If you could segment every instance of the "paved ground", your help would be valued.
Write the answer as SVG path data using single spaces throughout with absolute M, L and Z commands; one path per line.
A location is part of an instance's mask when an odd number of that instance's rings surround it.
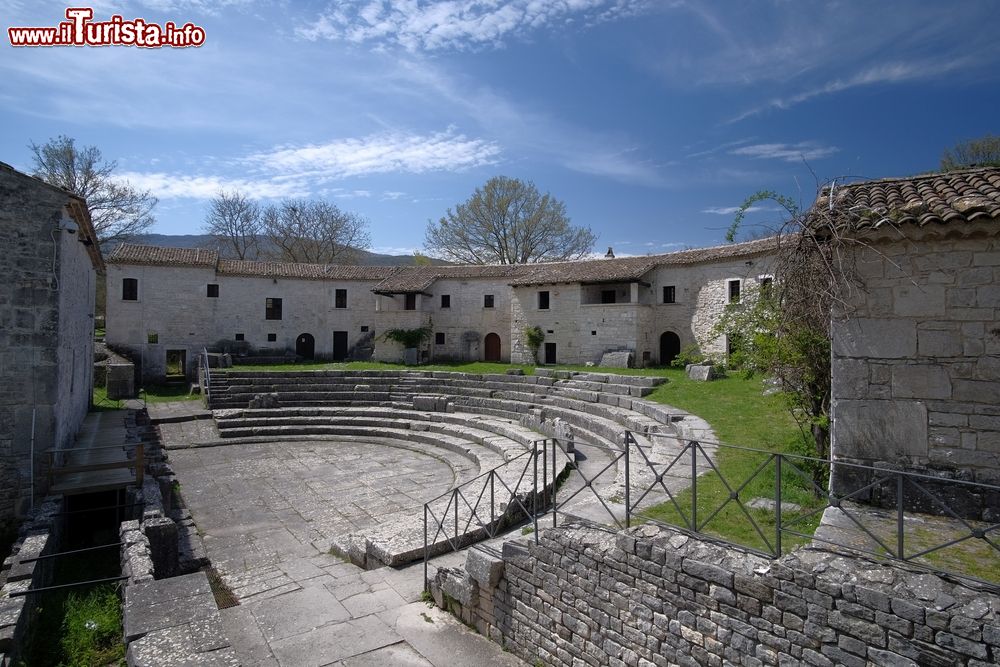
M 520 665 L 524 664 L 448 615 L 420 601 L 423 583 L 423 566 L 365 571 L 326 553 L 335 536 L 383 521 L 402 511 L 416 512 L 423 501 L 453 486 L 456 473 L 446 460 L 425 453 L 352 439 L 335 442 L 258 443 L 169 451 L 170 461 L 182 485 L 182 493 L 201 532 L 210 557 L 242 604 L 222 611 L 224 628 L 243 665 L 338 665 L 344 667 L 376 665 Z M 179 424 L 162 424 L 161 431 L 167 444 L 181 444 L 186 436 Z M 191 428 L 200 429 L 206 422 L 199 419 Z

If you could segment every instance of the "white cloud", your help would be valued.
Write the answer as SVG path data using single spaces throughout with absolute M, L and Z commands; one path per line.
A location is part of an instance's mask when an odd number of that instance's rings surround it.
M 200 199 L 211 199 L 218 195 L 220 191 L 238 191 L 246 193 L 255 198 L 273 198 L 306 196 L 309 190 L 301 182 L 266 179 L 252 180 L 211 175 L 207 176 L 195 176 L 172 174 L 160 172 L 125 172 L 117 175 L 139 189 L 151 191 L 154 196 L 163 199 L 179 198 Z
M 565 0 L 555 1 L 533 0 L 453 0 L 446 2 L 428 2 L 424 0 L 410 0 L 392 3 L 366 0 L 352 0 L 335 3 L 309 25 L 300 26 L 296 31 L 299 36 L 311 40 L 325 39 L 361 43 L 371 43 L 378 47 L 397 45 L 409 51 L 452 49 L 460 50 L 500 46 L 506 38 L 547 26 L 571 23 L 579 20 L 588 25 L 638 13 L 650 4 L 647 0 Z
M 406 195 L 406 192 L 396 191 L 384 191 L 381 196 L 383 200 L 396 200 Z
M 495 142 L 478 139 L 470 139 L 450 128 L 446 131 L 425 135 L 394 132 L 381 133 L 359 138 L 340 139 L 321 144 L 282 147 L 249 156 L 244 162 L 265 171 L 333 179 L 384 173 L 423 173 L 433 171 L 457 171 L 497 163 L 501 150 Z
M 711 207 L 701 210 L 702 213 L 722 215 L 732 215 L 736 213 L 740 210 L 740 207 L 734 206 L 730 206 L 726 207 Z M 763 206 L 751 206 L 746 209 L 746 213 L 761 212 L 768 212 L 780 211 L 785 210 L 779 207 Z
M 839 152 L 839 148 L 831 146 L 824 146 L 814 142 L 809 141 L 793 144 L 777 143 L 748 145 L 731 150 L 729 154 L 744 156 L 759 159 L 777 159 L 789 162 L 795 162 L 803 160 L 815 160 L 824 158 Z

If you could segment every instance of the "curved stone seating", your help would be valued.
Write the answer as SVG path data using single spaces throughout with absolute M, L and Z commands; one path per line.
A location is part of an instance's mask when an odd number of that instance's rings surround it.
M 665 380 L 661 378 L 539 369 L 534 376 L 487 374 L 483 375 L 436 371 L 231 371 L 212 374 L 211 403 L 222 437 L 228 440 L 352 436 L 383 437 L 446 449 L 474 460 L 481 473 L 497 468 L 504 476 L 512 473 L 501 465 L 530 449 L 533 442 L 545 437 L 565 437 L 567 424 L 576 443 L 597 446 L 601 450 L 588 450 L 588 456 L 605 456 L 607 461 L 624 446 L 626 430 L 632 432 L 630 487 L 633 500 L 642 496 L 643 506 L 659 502 L 666 496 L 656 482 L 661 481 L 672 493 L 690 484 L 690 462 L 664 474 L 663 467 L 675 459 L 688 438 L 713 440 L 709 426 L 695 416 L 643 398 Z M 334 547 L 360 566 L 398 565 L 423 554 L 422 526 L 407 521 L 385 524 L 361 534 L 343 536 Z M 605 499 L 620 503 L 626 478 L 624 460 L 619 457 L 613 481 L 610 474 L 592 487 Z M 251 409 L 246 406 L 261 394 L 276 394 L 277 408 Z M 462 543 L 485 537 L 485 530 L 471 525 Z M 459 525 L 472 516 L 468 508 L 459 508 Z M 430 545 L 431 552 L 449 547 L 441 540 Z M 708 460 L 698 460 L 699 473 L 707 469 Z

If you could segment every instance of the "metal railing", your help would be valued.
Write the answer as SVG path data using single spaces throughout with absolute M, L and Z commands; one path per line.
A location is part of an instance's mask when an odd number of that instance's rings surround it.
M 211 376 L 208 351 L 204 346 L 202 351 L 199 355 L 199 364 L 201 368 L 200 378 L 201 382 L 201 391 L 207 408 L 211 408 Z
M 43 452 L 47 459 L 48 466 L 49 486 L 54 486 L 56 477 L 74 474 L 120 469 L 128 469 L 132 471 L 136 485 L 141 487 L 143 483 L 144 467 L 144 444 L 140 442 L 108 446 L 50 450 Z M 125 459 L 113 456 L 118 451 L 125 453 Z M 128 457 L 129 448 L 134 449 L 134 456 Z M 112 453 L 111 457 L 104 456 L 103 452 Z
M 626 431 L 621 448 L 584 447 L 603 451 L 609 462 L 599 470 L 586 474 L 574 464 L 575 452 L 555 439 L 536 441 L 533 448 L 509 462 L 439 496 L 424 506 L 424 570 L 426 583 L 428 558 L 443 551 L 461 549 L 476 541 L 493 537 L 519 523 L 531 522 L 537 544 L 539 521 L 550 513 L 555 527 L 560 516 L 577 518 L 571 503 L 589 490 L 597 499 L 609 524 L 628 528 L 636 518 L 675 527 L 692 534 L 778 559 L 786 552 L 787 543 L 822 545 L 895 560 L 972 579 L 994 586 L 998 584 L 949 566 L 950 547 L 973 549 L 982 563 L 979 572 L 1000 572 L 1000 527 L 987 512 L 969 510 L 969 501 L 985 509 L 1000 496 L 1000 486 L 941 478 L 924 474 L 748 448 L 688 441 L 667 462 L 654 462 L 650 447 Z M 619 469 L 625 474 L 621 501 L 609 501 L 595 488 L 606 474 L 618 475 Z M 751 471 L 732 479 L 716 464 L 718 454 L 745 456 Z M 566 486 L 577 487 L 558 496 L 556 469 L 565 470 Z M 839 493 L 829 491 L 826 475 L 860 481 L 850 484 L 838 481 Z M 516 483 L 508 484 L 514 470 L 519 473 Z M 966 507 L 958 507 L 957 498 L 966 500 Z M 817 530 L 823 516 L 828 520 Z

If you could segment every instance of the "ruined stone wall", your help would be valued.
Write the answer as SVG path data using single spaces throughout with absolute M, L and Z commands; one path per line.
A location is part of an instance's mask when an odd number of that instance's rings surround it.
M 94 272 L 84 245 L 77 240 L 78 236 L 58 229 L 62 222 L 69 219 L 65 209 L 70 195 L 6 168 L 0 170 L 0 238 L 4 239 L 0 270 L 4 277 L 0 291 L 0 523 L 23 514 L 30 504 L 32 422 L 36 451 L 65 446 L 77 429 L 89 402 L 88 369 L 92 361 L 92 319 Z
M 537 546 L 531 541 L 505 543 L 502 560 L 481 552 L 470 556 L 465 571 L 440 569 L 431 590 L 438 602 L 529 663 L 553 666 L 599 665 L 642 667 L 676 665 L 796 665 L 864 667 L 868 665 L 955 665 L 985 667 L 1000 660 L 1000 597 L 932 575 L 820 551 L 802 550 L 775 561 L 693 539 L 667 528 L 648 525 L 617 533 L 597 528 L 574 526 L 544 530 Z
M 904 237 L 894 230 L 892 238 L 874 240 L 873 248 L 859 252 L 857 266 L 865 288 L 850 295 L 849 307 L 836 311 L 833 324 L 833 453 L 837 459 L 950 469 L 979 481 L 995 483 L 1000 479 L 1000 285 L 1000 240 L 995 222 L 950 229 L 955 235 L 946 237 L 923 230 L 903 228 Z

